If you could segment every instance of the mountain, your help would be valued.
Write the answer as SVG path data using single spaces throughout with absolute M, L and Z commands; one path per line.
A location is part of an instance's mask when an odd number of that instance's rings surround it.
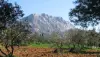
M 35 32 L 42 33 L 49 34 L 53 32 L 65 32 L 67 30 L 74 28 L 74 26 L 69 22 L 62 19 L 64 18 L 60 17 L 54 17 L 47 14 L 43 14 L 45 13 L 38 15 L 40 14 L 32 14 L 28 16 L 23 18 L 22 20 L 26 21 L 30 22 L 29 23 L 32 27 L 32 31 Z

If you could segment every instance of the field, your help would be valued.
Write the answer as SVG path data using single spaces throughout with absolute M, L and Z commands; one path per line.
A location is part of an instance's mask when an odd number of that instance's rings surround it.
M 16 57 L 100 57 L 100 54 L 96 54 L 96 52 L 100 52 L 100 51 L 97 51 L 97 50 L 87 50 L 87 52 L 89 52 L 89 53 L 86 54 L 81 54 L 81 53 L 69 53 L 68 51 L 67 53 L 62 53 L 62 54 L 61 53 L 53 53 L 53 51 L 56 50 L 54 48 L 46 48 L 46 47 L 45 48 L 38 47 L 38 48 L 37 47 L 32 47 L 32 46 L 20 46 L 20 47 L 15 47 L 15 51 L 14 51 L 14 54 Z M 94 52 L 94 53 L 91 53 L 91 52 Z M 90 52 L 91 54 L 89 54 Z M 6 51 L 5 51 L 6 52 Z
M 41 48 L 27 47 L 19 47 L 18 49 L 17 47 L 14 53 L 16 56 L 17 57 L 97 57 L 97 55 L 95 54 L 81 54 L 67 53 L 62 54 L 54 53 L 53 54 L 54 49 L 52 48 Z M 91 52 L 96 52 L 94 51 L 90 50 L 92 51 L 88 51 L 90 52 L 93 51 Z

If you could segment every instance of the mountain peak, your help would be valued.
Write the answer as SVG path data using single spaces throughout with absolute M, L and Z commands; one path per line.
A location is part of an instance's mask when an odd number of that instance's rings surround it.
M 27 16 L 27 19 L 26 17 L 22 20 L 28 20 L 32 27 L 32 31 L 38 32 L 41 33 L 46 33 L 47 34 L 48 33 L 49 34 L 53 32 L 65 32 L 67 30 L 72 29 L 75 27 L 69 22 L 62 19 L 64 18 L 60 17 L 54 17 L 44 13 L 40 14 L 36 14 L 35 12 L 35 14 Z
M 40 15 L 36 13 L 32 15 L 38 17 Z

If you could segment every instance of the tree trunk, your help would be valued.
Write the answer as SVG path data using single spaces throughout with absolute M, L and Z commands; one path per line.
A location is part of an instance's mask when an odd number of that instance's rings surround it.
M 5 56 L 7 56 L 6 52 L 5 54 L 0 48 L 0 52 Z

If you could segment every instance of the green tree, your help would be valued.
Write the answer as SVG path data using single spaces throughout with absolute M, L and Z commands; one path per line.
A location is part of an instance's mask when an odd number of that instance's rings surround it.
M 51 41 L 53 45 L 51 46 L 57 48 L 55 50 L 55 54 L 57 52 L 58 54 L 59 52 L 62 53 L 62 50 L 64 42 L 63 38 L 61 38 L 61 35 L 59 33 L 55 32 L 54 31 L 51 35 Z
M 8 2 L 9 1 L 4 0 L 0 0 L 0 30 L 3 29 L 7 28 L 9 26 L 7 25 L 15 22 L 13 21 L 15 21 L 21 17 L 23 16 L 23 12 L 24 11 L 20 10 L 20 7 L 16 2 L 14 6 L 13 4 Z
M 32 34 L 29 40 L 30 43 L 34 43 L 39 44 L 39 43 L 41 40 L 40 39 L 40 35 L 39 34 L 35 32 L 35 33 Z
M 94 26 L 98 24 L 100 20 L 100 9 L 99 11 L 100 7 L 100 1 L 98 0 L 77 0 L 73 3 L 75 3 L 75 8 L 71 9 L 70 13 L 69 11 L 69 15 L 71 18 L 69 19 L 77 25 L 81 25 L 83 27 L 88 27 L 88 25 Z
M 89 30 L 87 34 L 88 34 L 87 41 L 87 45 L 89 46 L 93 46 L 98 47 L 99 45 L 99 33 L 95 32 L 94 28 L 93 30 Z
M 65 35 L 69 41 L 69 45 L 71 45 L 71 47 L 69 46 L 70 49 L 68 50 L 71 52 L 77 52 L 81 51 L 82 48 L 84 48 L 84 46 L 86 43 L 86 38 L 87 36 L 85 32 L 86 32 L 86 31 L 78 29 L 72 29 L 68 31 L 67 30 L 67 35 Z
M 5 49 L 7 50 L 8 54 L 7 54 L 4 52 L 3 51 L 1 47 L 0 49 L 1 53 L 5 55 L 5 56 L 12 57 L 13 55 L 14 50 L 14 46 L 19 46 L 21 43 L 26 41 L 28 37 L 27 37 L 30 32 L 30 31 L 26 29 L 25 22 L 23 26 L 22 24 L 17 22 L 17 24 L 13 24 L 13 25 L 6 29 L 1 31 L 0 38 L 0 42 Z
M 13 50 L 14 50 L 13 46 L 17 40 L 16 39 L 21 37 L 18 36 L 23 34 L 20 32 L 23 32 L 19 29 L 18 28 L 15 24 L 16 24 L 17 20 L 21 18 L 19 17 L 23 17 L 23 15 L 24 15 L 22 10 L 21 10 L 19 5 L 17 3 L 13 4 L 8 2 L 8 0 L 0 0 L 0 34 L 1 38 L 0 36 L 0 41 L 9 53 L 8 55 L 9 55 L 8 57 L 12 57 L 13 55 Z M 7 56 L 7 54 L 2 51 L 2 49 L 0 49 L 0 52 L 6 56 Z M 8 47 L 10 46 L 12 50 L 10 53 Z

